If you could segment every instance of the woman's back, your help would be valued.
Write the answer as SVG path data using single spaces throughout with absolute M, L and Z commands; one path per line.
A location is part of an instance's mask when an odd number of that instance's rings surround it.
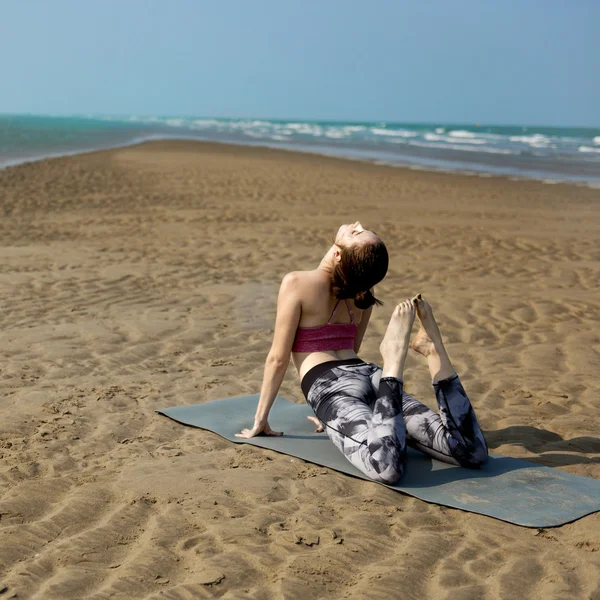
M 322 326 L 329 320 L 338 301 L 331 293 L 331 283 L 329 275 L 317 269 L 312 271 L 298 271 L 294 273 L 298 280 L 301 296 L 302 312 L 298 328 L 308 328 Z M 345 303 L 340 302 L 331 323 L 350 323 L 351 319 Z M 362 311 L 355 307 L 353 301 L 349 299 L 349 303 L 354 315 L 355 321 L 359 322 Z
M 310 369 L 318 364 L 329 361 L 356 358 L 355 343 L 364 311 L 356 308 L 352 300 L 340 301 L 331 294 L 331 278 L 319 269 L 312 271 L 294 272 L 297 281 L 301 305 L 301 314 L 292 351 L 293 360 L 301 378 Z

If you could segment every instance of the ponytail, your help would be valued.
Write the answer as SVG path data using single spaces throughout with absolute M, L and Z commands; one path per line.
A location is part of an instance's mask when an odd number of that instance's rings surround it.
M 376 304 L 383 305 L 381 301 L 374 297 L 371 288 L 382 280 L 387 273 L 389 258 L 384 242 L 379 239 L 374 243 L 366 245 L 338 246 L 341 251 L 341 260 L 335 265 L 332 275 L 332 294 L 339 299 L 353 299 L 357 308 L 365 310 Z
M 354 298 L 354 303 L 356 307 L 360 309 L 365 310 L 376 304 L 381 305 L 383 304 L 379 299 L 375 298 L 370 290 L 358 292 Z

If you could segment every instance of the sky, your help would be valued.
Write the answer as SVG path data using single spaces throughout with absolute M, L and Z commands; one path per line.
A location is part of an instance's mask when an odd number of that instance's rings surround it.
M 163 116 L 242 117 L 321 120 L 600 126 L 600 2 L 596 0 L 231 0 L 0 0 L 0 113 L 150 115 Z

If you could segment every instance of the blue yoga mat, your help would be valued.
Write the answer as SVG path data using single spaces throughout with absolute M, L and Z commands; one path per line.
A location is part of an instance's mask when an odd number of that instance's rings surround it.
M 434 460 L 409 448 L 407 470 L 399 484 L 386 486 L 429 502 L 489 516 L 521 526 L 541 528 L 559 526 L 600 510 L 600 481 L 572 474 L 553 468 L 541 466 L 525 460 L 492 454 L 480 470 L 465 469 Z M 289 455 L 357 477 L 369 479 L 353 466 L 333 445 L 325 433 L 315 433 L 313 424 L 305 418 L 314 414 L 309 405 L 292 403 L 281 397 L 277 398 L 270 413 L 269 420 L 275 430 L 285 432 L 281 437 L 259 436 L 248 440 L 235 437 L 235 433 L 252 423 L 258 400 L 258 394 L 216 400 L 200 404 L 168 408 L 156 411 L 183 424 L 209 430 L 235 443 L 247 443 Z

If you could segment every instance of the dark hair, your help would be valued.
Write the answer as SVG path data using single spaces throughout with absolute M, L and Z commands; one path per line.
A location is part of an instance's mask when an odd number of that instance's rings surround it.
M 389 260 L 387 249 L 383 242 L 379 238 L 376 242 L 369 244 L 354 244 L 350 246 L 344 246 L 337 244 L 341 252 L 341 261 L 335 265 L 332 276 L 332 287 L 333 295 L 339 299 L 353 298 L 357 308 L 365 310 L 375 304 L 382 305 L 383 303 L 372 295 L 371 288 L 382 280 L 387 272 Z

